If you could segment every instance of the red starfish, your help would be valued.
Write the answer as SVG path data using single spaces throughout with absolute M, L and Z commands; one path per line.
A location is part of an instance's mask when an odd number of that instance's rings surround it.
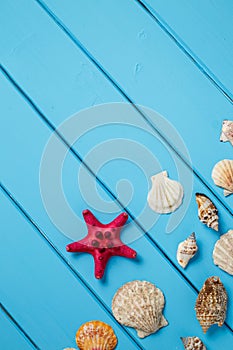
M 94 257 L 95 267 L 95 276 L 98 280 L 102 278 L 108 261 L 111 256 L 121 256 L 129 258 L 135 258 L 137 253 L 132 249 L 125 245 L 123 243 L 120 238 L 120 233 L 121 229 L 126 222 L 129 216 L 125 212 L 116 217 L 113 221 L 107 224 L 103 224 L 97 220 L 95 216 L 88 210 L 83 210 L 83 216 L 85 221 L 87 225 L 88 231 L 86 237 L 79 241 L 67 245 L 66 250 L 69 252 L 85 252 L 90 254 Z

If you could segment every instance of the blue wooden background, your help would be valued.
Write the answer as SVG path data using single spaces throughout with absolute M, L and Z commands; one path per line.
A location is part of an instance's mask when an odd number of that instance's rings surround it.
M 232 119 L 233 111 L 233 2 L 212 0 L 156 0 L 98 0 L 1 0 L 0 5 L 0 53 L 1 163 L 0 299 L 1 303 L 0 324 L 0 349 L 33 349 L 56 350 L 75 345 L 75 332 L 82 323 L 94 318 L 108 322 L 114 329 L 119 339 L 118 349 L 183 349 L 179 336 L 198 335 L 211 350 L 222 349 L 231 350 L 233 346 L 233 298 L 232 277 L 213 266 L 211 254 L 218 234 L 211 231 L 198 221 L 194 192 L 205 192 L 219 207 L 221 234 L 232 228 L 232 197 L 224 198 L 222 190 L 214 185 L 211 178 L 211 170 L 216 162 L 225 158 L 232 158 L 232 147 L 229 143 L 221 144 L 219 140 L 222 119 Z M 88 206 L 104 222 L 109 221 L 125 208 L 130 214 L 129 223 L 122 237 L 141 236 L 130 245 L 138 252 L 138 259 L 133 261 L 116 257 L 110 261 L 103 281 L 94 280 L 92 258 L 84 254 L 76 256 L 66 253 L 65 247 L 70 241 L 51 221 L 43 205 L 39 183 L 40 163 L 44 148 L 54 129 L 73 114 L 83 109 L 108 102 L 121 102 L 141 104 L 156 110 L 170 122 L 179 133 L 190 153 L 192 167 L 187 161 L 181 146 L 174 147 L 171 134 L 164 134 L 165 139 L 158 136 L 159 124 L 132 107 L 132 121 L 139 122 L 151 135 L 130 126 L 110 125 L 95 129 L 81 137 L 70 149 L 59 141 L 68 151 L 64 166 L 63 183 L 67 199 L 78 216 Z M 147 208 L 143 217 L 138 216 L 146 202 L 148 184 L 142 174 L 129 160 L 116 159 L 104 165 L 95 175 L 96 158 L 87 156 L 90 149 L 110 139 L 122 139 L 136 141 L 157 157 L 163 169 L 167 169 L 171 178 L 177 178 L 177 165 L 184 179 L 194 175 L 191 201 L 182 221 L 172 234 L 165 234 L 169 216 L 161 217 L 154 225 L 150 225 L 152 212 Z M 138 339 L 134 330 L 123 327 L 116 322 L 111 313 L 111 299 L 117 289 L 124 283 L 134 279 L 146 279 L 156 284 L 164 292 L 166 299 L 165 315 L 170 325 L 144 340 Z M 194 306 L 198 291 L 206 278 L 217 274 L 226 286 L 229 296 L 229 304 L 226 322 L 221 330 L 216 325 L 204 336 L 195 317 Z M 200 250 L 198 256 L 184 272 L 175 259 L 177 244 L 193 231 L 197 233 Z M 82 197 L 91 198 L 95 186 L 114 213 L 103 213 L 102 203 L 95 202 L 95 208 Z M 116 184 L 122 178 L 128 180 L 134 189 L 132 201 L 125 198 L 124 191 L 118 192 Z M 83 175 L 82 189 L 78 187 L 77 175 L 81 170 Z M 85 223 L 81 222 L 75 229 L 85 235 Z M 80 128 L 85 128 L 86 119 L 80 118 Z M 189 183 L 184 181 L 185 190 L 190 192 Z M 135 154 L 136 161 L 143 166 L 143 161 Z

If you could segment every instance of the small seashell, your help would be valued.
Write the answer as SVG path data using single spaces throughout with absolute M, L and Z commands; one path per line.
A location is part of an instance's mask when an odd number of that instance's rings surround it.
M 207 350 L 206 346 L 204 344 L 199 338 L 194 336 L 195 337 L 181 337 L 181 339 L 183 343 L 185 349 L 188 350 Z
M 222 124 L 222 132 L 220 137 L 220 141 L 225 142 L 229 141 L 233 146 L 233 121 L 229 120 L 224 120 Z
M 65 350 L 78 350 L 74 348 L 64 348 L 66 349 L 62 349 Z
M 190 260 L 191 259 L 194 257 L 198 249 L 198 246 L 197 246 L 195 233 L 192 233 L 186 240 L 182 242 L 178 245 L 177 256 L 177 260 L 180 265 L 184 268 L 186 267 Z
M 212 177 L 215 184 L 220 187 L 224 188 L 224 196 L 227 196 L 233 193 L 233 160 L 230 160 L 226 159 L 217 163 L 214 167 L 212 173 Z
M 117 342 L 117 338 L 113 331 L 112 327 L 105 323 L 100 321 L 91 321 L 82 325 L 79 329 L 76 334 L 76 342 L 80 350 L 96 350 L 94 349 L 103 350 L 112 350 L 116 348 Z
M 233 275 L 233 230 L 229 230 L 228 232 L 221 236 L 219 240 L 216 242 L 213 253 L 213 258 L 215 265 L 220 266 L 218 267 L 230 274 Z
M 207 279 L 204 284 L 197 298 L 195 308 L 196 312 L 196 316 L 201 326 L 204 333 L 206 333 L 209 328 L 213 325 L 217 323 L 220 328 L 224 322 L 226 317 L 227 305 L 227 293 L 224 286 L 221 281 L 219 277 L 214 276 Z
M 198 205 L 198 214 L 200 221 L 216 231 L 218 231 L 218 211 L 216 207 L 210 199 L 205 195 L 201 193 L 196 193 L 196 201 Z
M 172 180 L 168 178 L 167 171 L 164 171 L 151 177 L 152 183 L 152 187 L 148 195 L 148 203 L 152 210 L 158 213 L 164 214 L 165 213 L 170 213 L 174 211 L 182 204 L 183 196 L 183 187 L 179 182 Z
M 118 322 L 126 326 L 134 328 L 137 331 L 138 337 L 143 338 L 157 331 L 168 324 L 162 313 L 165 303 L 164 296 L 161 290 L 151 283 L 146 281 L 140 281 L 136 280 L 136 281 L 129 282 L 122 286 L 116 293 L 113 298 L 112 305 L 112 311 L 114 316 Z

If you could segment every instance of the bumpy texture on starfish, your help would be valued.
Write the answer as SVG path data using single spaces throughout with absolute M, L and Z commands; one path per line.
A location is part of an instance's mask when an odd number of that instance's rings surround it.
M 83 252 L 91 254 L 94 258 L 95 266 L 95 276 L 98 280 L 102 278 L 108 261 L 111 256 L 121 256 L 129 258 L 135 258 L 137 254 L 134 250 L 123 244 L 120 238 L 120 232 L 123 226 L 126 222 L 128 218 L 127 212 L 122 213 L 111 222 L 107 224 L 103 224 L 97 220 L 95 216 L 88 210 L 83 210 L 83 216 L 85 221 L 87 225 L 88 231 L 87 236 L 81 240 L 67 245 L 66 250 L 69 252 Z

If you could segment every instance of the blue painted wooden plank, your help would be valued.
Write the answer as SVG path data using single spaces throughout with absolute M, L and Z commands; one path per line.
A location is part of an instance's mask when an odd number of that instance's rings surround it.
M 28 350 L 35 349 L 35 347 L 30 343 L 26 339 L 15 326 L 2 310 L 1 309 L 0 316 L 0 348 L 3 349 L 11 349 Z
M 182 348 L 179 339 L 179 335 L 191 332 L 201 336 L 200 327 L 195 319 L 193 307 L 195 302 L 196 295 L 161 257 L 158 252 L 142 237 L 131 245 L 139 252 L 139 259 L 137 263 L 127 260 L 112 259 L 109 265 L 106 280 L 102 282 L 93 280 L 93 267 L 89 256 L 81 255 L 77 257 L 64 253 L 69 260 L 97 293 L 106 303 L 110 307 L 112 297 L 116 289 L 125 282 L 136 278 L 152 280 L 164 291 L 167 302 L 165 313 L 170 323 L 168 327 L 157 334 L 142 341 L 142 345 L 148 350 L 157 343 L 164 347 L 173 345 L 180 349 Z M 9 145 L 9 150 L 7 162 L 2 162 L 4 171 L 3 180 L 32 216 L 46 232 L 48 236 L 62 252 L 68 240 L 60 234 L 50 221 L 46 214 L 41 201 L 38 180 L 39 162 L 42 151 L 49 134 L 44 125 L 34 114 L 6 81 L 2 78 L 1 82 L 4 93 L 2 112 L 6 116 L 4 133 L 2 137 L 2 143 L 6 142 L 4 135 L 9 134 L 13 119 L 16 127 L 11 131 L 13 143 Z M 67 159 L 66 168 L 67 172 L 63 176 L 66 189 L 69 184 L 69 193 L 73 193 L 71 204 L 79 214 L 86 204 L 81 195 L 73 174 L 78 174 L 79 166 L 70 154 Z M 214 337 L 209 334 L 204 338 L 209 347 L 219 342 L 219 346 L 224 343 L 227 348 L 232 338 L 231 334 L 225 326 L 221 331 L 215 333 Z M 124 237 L 137 233 L 137 228 L 133 223 L 126 228 Z M 103 215 L 96 207 L 95 213 L 107 222 L 113 214 Z M 85 232 L 85 226 L 81 223 L 75 227 L 77 232 Z M 27 138 L 20 132 L 20 126 L 27 131 Z M 20 120 L 14 120 L 16 112 L 21 116 Z M 177 286 L 178 294 L 174 293 L 173 285 Z M 184 318 L 177 318 L 177 314 L 183 314 Z M 17 163 L 19 161 L 25 165 L 19 167 Z M 37 143 L 31 148 L 36 136 Z M 22 179 L 24 179 L 26 186 L 22 186 Z M 59 210 L 59 202 L 56 201 L 56 206 Z M 89 189 L 84 183 L 84 188 Z M 130 332 L 134 337 L 134 331 Z
M 81 323 L 93 319 L 99 319 L 111 324 L 114 328 L 119 340 L 120 346 L 124 346 L 130 349 L 138 348 L 122 331 L 118 325 L 109 317 L 100 305 L 94 301 L 86 290 L 68 270 L 61 260 L 57 259 L 56 255 L 52 253 L 50 248 L 43 241 L 31 224 L 27 222 L 20 212 L 16 210 L 9 199 L 0 190 L 1 202 L 2 223 L 1 240 L 1 252 L 0 257 L 2 266 L 7 264 L 7 268 L 1 271 L 1 299 L 7 307 L 32 337 L 41 349 L 58 349 L 70 346 L 75 346 L 75 333 Z
M 84 54 L 68 41 L 65 35 L 57 29 L 57 26 L 50 21 L 42 13 L 37 17 L 38 7 L 30 1 L 20 1 L 16 3 L 11 1 L 0 4 L 0 21 L 2 29 L 0 35 L 0 58 L 2 64 L 8 63 L 16 68 L 19 80 L 28 81 L 29 85 L 37 96 L 37 100 L 43 109 L 57 117 L 58 124 L 63 120 L 64 116 L 68 116 L 85 107 L 110 101 L 123 101 L 122 97 L 115 91 L 111 87 L 110 83 L 104 79 L 87 59 Z M 34 87 L 30 84 L 31 78 L 34 82 Z M 61 98 L 57 98 L 57 91 L 59 91 Z M 27 13 L 27 19 L 22 16 Z M 29 9 L 25 12 L 25 6 Z M 86 91 L 82 95 L 80 91 Z M 8 35 L 3 34 L 4 30 Z M 52 26 L 48 29 L 48 24 Z M 37 22 L 33 18 L 37 18 Z
M 199 1 L 186 1 L 180 0 L 176 2 L 168 0 L 167 1 L 144 0 L 139 2 L 144 4 L 151 14 L 155 16 L 161 24 L 178 42 L 194 59 L 201 67 L 205 71 L 215 80 L 232 99 L 233 95 L 233 82 L 231 73 L 233 69 L 231 57 L 233 53 L 233 48 L 232 34 L 233 28 L 232 21 L 233 5 L 231 1 L 220 2 L 215 0 Z
M 148 216 L 147 216 L 145 221 L 143 223 L 145 228 L 147 228 L 146 223 L 147 225 Z M 199 281 L 199 286 L 201 286 L 202 281 Z M 137 211 L 135 211 L 135 216 L 137 213 Z M 229 219 L 228 217 L 228 220 L 226 220 L 227 223 Z M 174 256 L 173 254 L 173 258 L 174 260 Z M 146 193 L 145 190 L 144 193 Z M 210 267 L 211 269 L 211 264 Z
M 138 103 L 154 108 L 173 123 L 183 138 L 190 152 L 194 168 L 200 175 L 231 209 L 233 202 L 232 198 L 225 199 L 221 191 L 213 184 L 210 174 L 215 163 L 221 159 L 232 156 L 231 145 L 222 145 L 219 141 L 222 120 L 231 117 L 232 111 L 232 106 L 224 97 L 201 73 L 187 57 L 167 36 L 160 27 L 155 25 L 154 20 L 141 10 L 140 6 L 133 2 L 127 1 L 105 1 L 86 3 L 88 2 L 70 0 L 65 4 L 56 0 L 49 0 L 45 2 L 49 7 L 63 22 L 67 30 L 78 39 L 133 100 Z M 92 23 L 97 24 L 94 31 Z M 213 160 L 213 148 L 216 156 Z M 202 141 L 197 144 L 197 138 Z

